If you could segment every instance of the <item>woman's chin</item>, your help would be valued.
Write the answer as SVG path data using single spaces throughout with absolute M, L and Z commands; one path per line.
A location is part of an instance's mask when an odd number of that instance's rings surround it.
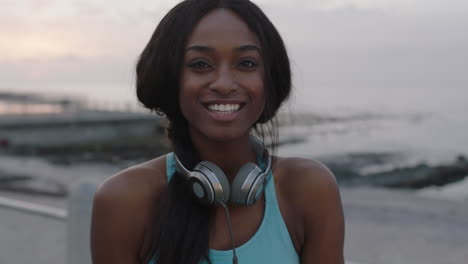
M 239 140 L 249 135 L 249 130 L 231 129 L 233 128 L 227 129 L 221 129 L 217 128 L 219 129 L 214 129 L 211 131 L 200 131 L 197 133 L 191 133 L 192 139 L 193 141 L 194 137 L 197 137 L 201 136 L 205 139 L 204 140 L 216 142 L 221 143 L 226 143 Z

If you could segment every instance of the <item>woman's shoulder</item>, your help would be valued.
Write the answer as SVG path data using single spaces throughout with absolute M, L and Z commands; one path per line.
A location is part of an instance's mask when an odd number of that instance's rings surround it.
M 335 176 L 328 167 L 319 161 L 311 159 L 292 157 L 275 157 L 276 162 L 275 163 L 275 179 L 280 190 L 291 194 L 296 193 L 301 190 L 308 190 L 308 193 L 313 193 L 309 195 L 320 193 L 318 190 L 322 190 L 331 186 L 337 186 L 337 182 Z
M 341 202 L 338 185 L 335 176 L 327 166 L 316 160 L 303 158 L 289 157 L 277 157 L 276 159 L 274 172 L 276 189 L 283 202 L 295 223 L 305 223 L 307 219 L 317 219 L 331 213 L 336 210 L 340 210 Z M 300 226 L 298 231 L 300 236 L 304 234 L 306 226 Z
M 144 198 L 147 196 L 156 194 L 162 190 L 167 184 L 165 160 L 166 162 L 166 155 L 138 164 L 134 165 L 119 172 L 111 176 L 102 183 L 98 189 L 96 195 L 112 198 L 112 200 L 121 199 L 132 198 L 132 200 L 139 197 Z
M 109 215 L 113 215 L 118 217 L 124 221 L 128 216 L 132 216 L 130 220 L 134 222 L 136 216 L 141 216 L 140 220 L 144 220 L 150 212 L 159 195 L 163 192 L 167 185 L 165 169 L 165 156 L 161 156 L 154 159 L 132 166 L 117 173 L 106 179 L 99 187 L 94 198 L 94 208 L 103 211 L 107 211 Z
M 340 196 L 338 184 L 334 175 L 323 163 L 315 160 L 300 158 L 279 158 L 277 164 L 277 176 L 275 176 L 277 188 L 287 208 L 286 212 L 290 212 L 290 223 L 294 224 L 293 231 L 294 237 L 298 242 L 301 254 L 301 258 L 306 262 L 329 263 L 333 258 L 333 263 L 339 263 L 334 260 L 342 258 L 342 249 L 344 237 L 344 218 L 342 204 Z
M 107 260 L 101 263 L 103 263 L 110 259 L 117 260 L 127 263 L 132 263 L 141 251 L 142 242 L 151 231 L 151 220 L 153 216 L 155 204 L 163 191 L 167 183 L 165 169 L 165 155 L 152 160 L 136 165 L 121 171 L 110 177 L 101 184 L 95 195 L 93 203 L 93 211 L 91 231 L 91 237 L 93 253 L 93 259 L 98 260 Z M 111 248 L 111 251 L 103 250 L 103 248 Z

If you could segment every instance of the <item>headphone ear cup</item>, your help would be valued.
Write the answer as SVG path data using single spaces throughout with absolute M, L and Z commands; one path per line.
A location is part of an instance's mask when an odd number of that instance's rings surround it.
M 254 163 L 248 162 L 241 167 L 238 172 L 232 183 L 230 201 L 232 204 L 245 205 L 251 204 L 251 201 L 247 201 L 249 191 L 250 191 L 253 183 L 258 174 L 262 172 L 260 168 Z M 247 180 L 250 175 L 250 178 L 247 186 L 243 190 L 242 187 Z
M 207 168 L 212 172 L 213 172 L 215 177 L 214 178 L 210 177 L 207 177 L 212 184 L 213 185 L 219 184 L 221 186 L 221 190 L 218 189 L 213 186 L 213 190 L 215 194 L 215 201 L 220 199 L 225 203 L 229 200 L 230 196 L 230 185 L 228 180 L 224 173 L 218 166 L 211 162 L 207 161 L 202 161 L 196 166 L 203 166 Z

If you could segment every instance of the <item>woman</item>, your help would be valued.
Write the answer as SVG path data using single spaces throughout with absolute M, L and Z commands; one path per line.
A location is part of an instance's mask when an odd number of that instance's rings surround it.
M 156 263 L 161 264 L 232 263 L 235 248 L 238 263 L 343 263 L 344 220 L 338 188 L 333 174 L 322 164 L 306 159 L 270 156 L 251 134 L 264 135 L 265 125 L 270 124 L 270 134 L 274 138 L 276 126 L 272 122 L 277 111 L 290 92 L 291 82 L 289 60 L 282 40 L 275 28 L 259 8 L 248 0 L 187 0 L 178 4 L 163 18 L 140 57 L 137 66 L 137 96 L 144 106 L 160 114 L 165 114 L 169 121 L 168 134 L 175 152 L 132 167 L 113 176 L 102 184 L 95 196 L 93 212 L 91 242 L 93 263 Z M 253 193 L 246 198 L 240 194 L 252 175 L 258 175 Z M 216 177 L 203 182 L 195 178 L 203 168 Z M 209 190 L 205 184 L 216 186 Z

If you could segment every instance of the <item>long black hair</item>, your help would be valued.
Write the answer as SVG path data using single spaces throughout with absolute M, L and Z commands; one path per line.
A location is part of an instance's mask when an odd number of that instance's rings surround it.
M 145 107 L 159 114 L 164 113 L 169 121 L 168 134 L 176 154 L 187 168 L 192 169 L 200 160 L 198 153 L 193 144 L 189 135 L 187 122 L 181 112 L 178 98 L 185 47 L 190 35 L 201 18 L 211 11 L 220 8 L 232 11 L 241 18 L 258 38 L 261 46 L 261 55 L 264 62 L 264 83 L 266 100 L 264 110 L 253 129 L 263 138 L 267 129 L 269 134 L 273 138 L 277 137 L 275 115 L 283 102 L 288 98 L 291 88 L 291 74 L 289 60 L 284 43 L 276 29 L 259 7 L 247 0 L 184 0 L 169 11 L 159 24 L 139 58 L 136 69 L 136 90 L 138 99 Z M 194 200 L 186 190 L 183 178 L 176 173 L 158 203 L 153 222 L 153 230 L 150 235 L 150 247 L 141 254 L 141 262 L 146 263 L 155 255 L 159 264 L 196 264 L 204 259 L 208 261 L 210 223 L 212 218 L 212 208 L 203 206 Z

